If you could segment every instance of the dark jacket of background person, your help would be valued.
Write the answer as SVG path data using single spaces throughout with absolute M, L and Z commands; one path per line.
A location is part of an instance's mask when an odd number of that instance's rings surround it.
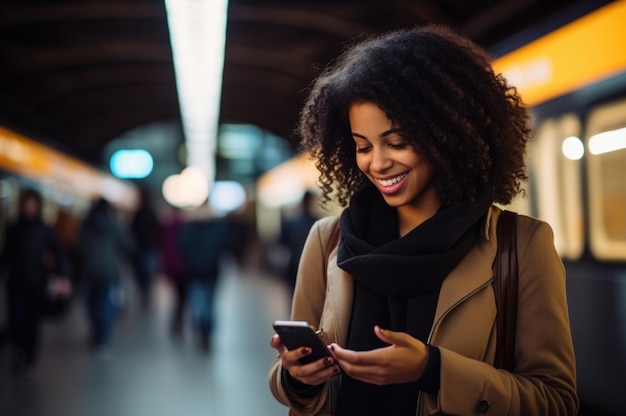
M 159 219 L 151 203 L 148 192 L 143 189 L 140 198 L 140 204 L 132 219 L 131 228 L 136 244 L 134 263 L 135 278 L 144 307 L 149 306 L 150 300 L 150 294 L 152 287 L 154 277 L 156 273 L 159 261 L 158 252 L 158 237 L 160 224 Z
M 91 332 L 90 342 L 92 347 L 99 348 L 108 344 L 115 319 L 116 313 L 119 307 L 114 296 L 122 276 L 123 269 L 131 254 L 134 247 L 134 242 L 130 233 L 116 218 L 113 209 L 106 200 L 100 199 L 95 203 L 84 221 L 80 231 L 78 242 L 78 254 L 81 274 L 85 287 L 86 310 Z
M 52 275 L 68 276 L 70 272 L 66 254 L 63 249 L 59 238 L 54 229 L 43 221 L 40 213 L 34 218 L 27 218 L 20 216 L 16 222 L 7 229 L 4 249 L 2 253 L 2 265 L 7 271 L 7 284 L 10 289 L 24 291 L 41 293 L 46 290 L 49 279 Z
M 161 262 L 161 269 L 174 289 L 175 299 L 174 313 L 172 323 L 172 329 L 175 334 L 180 334 L 182 330 L 185 309 L 187 301 L 188 281 L 188 273 L 187 269 L 181 248 L 180 239 L 181 230 L 186 222 L 181 213 L 178 209 L 174 209 L 171 214 L 163 219 L 160 230 L 159 239 L 159 247 Z
M 214 309 L 215 291 L 220 271 L 220 264 L 221 256 L 230 246 L 227 220 L 220 218 L 195 219 L 183 226 L 180 235 L 181 252 L 187 268 L 189 278 L 188 299 L 193 327 L 198 337 L 200 348 L 205 351 L 209 351 L 211 336 L 214 326 Z
M 219 270 L 220 255 L 226 251 L 229 247 L 228 223 L 224 219 L 213 218 L 209 219 L 198 219 L 190 221 L 182 227 L 180 237 L 180 243 L 181 251 L 186 267 L 188 275 L 191 279 L 198 280 L 205 282 L 213 282 L 218 278 Z
M 159 219 L 154 209 L 151 205 L 147 195 L 142 195 L 141 204 L 135 213 L 132 220 L 131 227 L 137 246 L 137 251 L 140 252 L 147 250 L 154 250 L 157 246 L 158 242 L 159 224 Z
M 169 280 L 176 281 L 186 278 L 187 272 L 187 267 L 183 258 L 180 245 L 180 233 L 185 221 L 180 212 L 174 211 L 171 215 L 163 219 L 160 229 L 158 242 L 161 261 L 161 269 Z
M 77 248 L 79 255 L 80 274 L 83 281 L 88 284 L 94 282 L 103 281 L 115 283 L 119 282 L 124 267 L 134 249 L 134 242 L 132 237 L 125 227 L 116 219 L 109 203 L 102 198 L 96 202 L 85 219 L 80 230 Z
M 17 352 L 16 366 L 35 364 L 38 353 L 39 339 L 39 325 L 45 311 L 46 303 L 50 298 L 49 285 L 56 276 L 68 277 L 70 273 L 67 257 L 58 236 L 52 227 L 42 220 L 42 196 L 34 190 L 25 190 L 20 197 L 20 212 L 17 221 L 8 227 L 5 240 L 5 244 L 0 260 L 7 279 L 8 314 L 9 338 Z

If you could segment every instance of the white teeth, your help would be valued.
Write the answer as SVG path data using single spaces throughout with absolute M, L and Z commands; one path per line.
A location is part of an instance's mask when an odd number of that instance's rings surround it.
M 392 178 L 388 180 L 378 180 L 379 183 L 383 186 L 387 187 L 392 185 L 398 182 L 408 175 L 406 173 L 393 178 Z

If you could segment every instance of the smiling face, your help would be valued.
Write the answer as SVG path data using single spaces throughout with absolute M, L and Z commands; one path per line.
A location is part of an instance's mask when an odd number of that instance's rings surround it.
M 416 152 L 412 146 L 404 139 L 398 126 L 394 126 L 392 122 L 376 104 L 369 102 L 360 102 L 352 105 L 349 112 L 349 118 L 352 135 L 356 146 L 356 162 L 359 168 L 378 189 L 381 193 L 387 204 L 398 209 L 401 221 L 407 220 L 412 228 L 435 214 L 440 205 L 432 181 L 433 169 L 426 159 Z

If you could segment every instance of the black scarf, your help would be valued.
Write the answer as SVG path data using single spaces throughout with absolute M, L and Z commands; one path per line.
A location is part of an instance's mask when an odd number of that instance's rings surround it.
M 397 331 L 404 331 L 425 342 L 432 325 L 441 283 L 453 268 L 457 266 L 474 244 L 492 200 L 485 198 L 472 204 L 464 203 L 440 209 L 436 214 L 400 239 L 397 210 L 387 205 L 378 190 L 371 185 L 354 194 L 349 206 L 340 216 L 341 236 L 338 253 L 338 266 L 352 275 L 355 280 L 355 295 L 347 344 L 347 348 L 363 351 L 385 346 L 373 333 L 374 324 Z M 356 381 L 344 375 L 338 405 L 338 415 L 349 414 L 414 414 L 419 387 L 417 383 L 385 386 L 376 386 Z

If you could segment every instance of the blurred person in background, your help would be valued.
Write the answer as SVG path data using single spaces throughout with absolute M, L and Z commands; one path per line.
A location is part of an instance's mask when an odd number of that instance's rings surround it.
M 95 349 L 100 349 L 109 343 L 117 308 L 116 294 L 119 287 L 124 267 L 130 259 L 134 249 L 134 241 L 128 229 L 119 221 L 113 208 L 107 200 L 101 198 L 94 203 L 82 224 L 78 238 L 77 251 L 80 277 L 84 284 L 87 317 L 91 331 L 89 343 Z
M 139 206 L 134 215 L 131 222 L 131 228 L 136 244 L 136 248 L 133 265 L 137 285 L 142 305 L 145 309 L 149 309 L 152 288 L 159 262 L 158 247 L 159 220 L 150 198 L 150 191 L 146 188 L 142 188 L 140 194 L 140 201 Z
M 298 266 L 305 241 L 313 224 L 318 218 L 314 213 L 317 200 L 317 195 L 311 191 L 306 191 L 303 196 L 296 215 L 285 217 L 281 225 L 281 231 L 278 243 L 287 251 L 287 263 L 283 271 L 283 279 L 290 291 L 293 291 L 295 284 Z
M 214 310 L 215 292 L 220 272 L 220 263 L 222 255 L 229 250 L 230 244 L 228 223 L 225 218 L 212 216 L 207 207 L 207 212 L 203 212 L 199 217 L 192 219 L 182 227 L 180 237 L 181 251 L 186 267 L 189 278 L 189 289 L 188 300 L 191 316 L 192 324 L 202 350 L 208 353 L 211 343 L 211 337 L 215 323 Z
M 40 193 L 33 189 L 25 189 L 19 196 L 19 211 L 17 221 L 7 229 L 4 248 L 0 256 L 0 263 L 7 276 L 8 337 L 13 349 L 14 370 L 18 372 L 31 369 L 35 366 L 38 358 L 40 345 L 40 325 L 45 312 L 45 307 L 51 299 L 69 297 L 71 293 L 69 262 L 58 235 L 52 226 L 45 223 L 42 218 L 43 199 Z
M 175 303 L 171 326 L 172 333 L 177 336 L 182 334 L 188 293 L 188 273 L 182 253 L 181 248 L 180 234 L 182 228 L 185 223 L 185 219 L 180 209 L 173 207 L 169 215 L 166 215 L 161 224 L 159 239 L 159 245 L 162 271 L 171 284 L 174 291 Z

